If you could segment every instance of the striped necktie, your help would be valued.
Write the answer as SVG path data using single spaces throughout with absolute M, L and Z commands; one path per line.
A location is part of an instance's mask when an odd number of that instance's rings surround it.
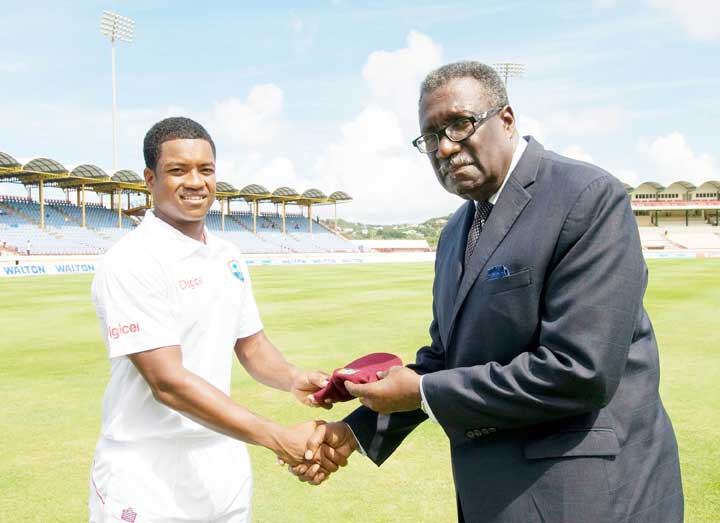
M 465 256 L 465 264 L 466 266 L 474 250 L 481 232 L 484 226 L 485 222 L 488 218 L 494 205 L 486 201 L 482 201 L 476 203 L 476 212 L 468 234 Z

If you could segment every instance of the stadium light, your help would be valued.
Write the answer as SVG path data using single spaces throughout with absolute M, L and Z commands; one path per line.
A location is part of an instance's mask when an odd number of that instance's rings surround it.
M 505 84 L 507 88 L 508 78 L 511 77 L 523 77 L 525 70 L 525 64 L 506 62 L 496 63 L 493 66 L 499 74 L 503 77 Z
M 134 33 L 134 28 L 135 22 L 131 19 L 108 11 L 104 11 L 101 17 L 100 30 L 101 34 L 110 38 L 111 43 L 112 85 L 112 129 L 113 151 L 113 170 L 117 170 L 117 122 L 116 89 L 115 56 L 115 40 L 131 43 Z

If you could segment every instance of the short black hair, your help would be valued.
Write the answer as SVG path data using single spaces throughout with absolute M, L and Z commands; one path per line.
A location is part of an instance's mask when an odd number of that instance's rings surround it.
M 216 157 L 216 147 L 210 135 L 203 126 L 191 119 L 184 117 L 171 117 L 160 121 L 153 125 L 144 137 L 143 150 L 146 167 L 155 171 L 160 153 L 161 144 L 167 141 L 179 139 L 204 139 L 210 143 L 214 156 Z

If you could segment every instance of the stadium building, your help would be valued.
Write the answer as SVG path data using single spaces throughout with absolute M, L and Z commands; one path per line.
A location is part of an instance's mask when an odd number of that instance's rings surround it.
M 665 187 L 655 182 L 647 181 L 634 188 L 626 184 L 626 189 L 631 199 L 632 208 L 638 223 L 643 248 L 655 250 L 677 250 L 720 249 L 720 218 L 720 181 L 708 181 L 697 186 L 685 181 L 677 181 Z
M 0 183 L 14 183 L 26 186 L 28 196 L 3 195 L 0 184 L 0 254 L 21 255 L 101 255 L 116 241 L 139 223 L 146 209 L 152 207 L 151 196 L 142 178 L 132 170 L 119 170 L 110 175 L 97 166 L 86 164 L 78 166 L 69 171 L 57 161 L 46 158 L 37 158 L 23 165 L 8 154 L 0 152 Z M 355 253 L 369 250 L 399 252 L 410 246 L 380 248 L 365 241 L 352 242 L 343 237 L 336 228 L 328 228 L 313 217 L 313 207 L 333 204 L 337 221 L 337 204 L 349 202 L 353 198 L 340 190 L 327 196 L 318 189 L 310 189 L 301 193 L 289 187 L 281 187 L 271 191 L 258 184 L 250 184 L 238 190 L 227 182 L 217 182 L 218 209 L 210 210 L 206 221 L 208 229 L 238 245 L 244 253 L 255 254 Z M 681 180 L 666 186 L 649 181 L 635 187 L 625 184 L 639 227 L 643 249 L 655 251 L 720 251 L 720 181 L 708 181 L 698 186 Z M 66 198 L 58 200 L 47 199 L 43 193 L 48 186 L 63 189 Z M 86 202 L 87 191 L 100 201 Z M 37 190 L 37 200 L 29 197 L 33 189 Z M 411 245 L 411 250 L 427 250 L 426 242 L 421 249 Z

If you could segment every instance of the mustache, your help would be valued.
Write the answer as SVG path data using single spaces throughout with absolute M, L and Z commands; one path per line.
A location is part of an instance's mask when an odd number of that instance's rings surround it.
M 457 155 L 450 158 L 444 162 L 440 166 L 440 171 L 443 176 L 447 175 L 452 169 L 458 168 L 465 165 L 469 165 L 473 163 L 472 159 L 466 156 L 462 155 Z

